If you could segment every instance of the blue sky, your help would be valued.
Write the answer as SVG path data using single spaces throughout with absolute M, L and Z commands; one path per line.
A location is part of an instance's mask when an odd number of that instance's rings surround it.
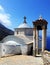
M 17 25 L 20 25 L 23 21 L 23 17 L 26 16 L 27 17 L 27 21 L 30 26 L 33 26 L 32 21 L 34 21 L 39 18 L 40 15 L 42 15 L 42 17 L 48 21 L 48 35 L 50 35 L 49 31 L 50 33 L 50 0 L 0 0 L 0 17 L 1 23 L 5 25 L 7 27 L 11 29 L 13 29 L 17 27 L 19 26 Z

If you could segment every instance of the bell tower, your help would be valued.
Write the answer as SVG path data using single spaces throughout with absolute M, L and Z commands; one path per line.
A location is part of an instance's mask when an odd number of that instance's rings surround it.
M 39 41 L 39 30 L 42 30 L 42 48 L 41 52 L 44 52 L 46 44 L 46 39 L 47 27 L 48 22 L 45 20 L 40 16 L 41 17 L 37 20 L 33 22 L 34 27 L 33 30 L 33 55 L 36 56 L 36 52 L 38 55 L 39 49 L 38 45 Z

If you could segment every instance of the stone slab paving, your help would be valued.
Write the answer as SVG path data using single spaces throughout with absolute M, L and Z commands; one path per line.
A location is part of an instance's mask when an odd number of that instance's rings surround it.
M 41 57 L 36 57 L 24 55 L 17 55 L 8 57 L 0 58 L 0 65 L 43 65 L 43 61 Z

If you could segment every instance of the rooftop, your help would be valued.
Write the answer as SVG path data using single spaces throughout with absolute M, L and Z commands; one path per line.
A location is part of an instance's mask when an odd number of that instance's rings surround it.
M 32 43 L 32 40 L 31 40 L 27 37 L 23 35 L 19 36 L 21 35 L 16 36 L 12 35 L 10 35 L 6 37 L 1 41 L 8 45 L 23 45 Z
M 20 28 L 32 28 L 27 24 L 26 20 L 26 17 L 24 15 L 24 22 L 17 27 Z

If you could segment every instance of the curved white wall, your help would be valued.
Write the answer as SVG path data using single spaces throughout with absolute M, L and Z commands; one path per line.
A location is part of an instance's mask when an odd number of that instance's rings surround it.
M 6 37 L 1 41 L 4 43 L 10 45 L 19 45 L 26 44 L 23 39 L 20 38 L 13 35 L 10 35 Z
M 21 51 L 22 55 L 27 55 L 28 49 L 28 45 L 26 43 L 25 45 L 21 45 Z
M 2 56 L 12 55 L 17 54 L 21 54 L 21 50 L 20 45 L 15 46 L 13 45 L 6 45 L 2 44 Z
M 4 56 L 12 55 L 19 54 L 27 55 L 28 53 L 28 51 L 29 53 L 32 46 L 32 43 L 28 44 L 27 45 L 25 41 L 27 40 L 23 41 L 25 40 L 22 40 L 22 39 L 15 36 L 10 36 L 12 35 L 5 37 L 2 42 L 5 42 L 1 44 L 0 45 L 0 55 L 1 57 Z

